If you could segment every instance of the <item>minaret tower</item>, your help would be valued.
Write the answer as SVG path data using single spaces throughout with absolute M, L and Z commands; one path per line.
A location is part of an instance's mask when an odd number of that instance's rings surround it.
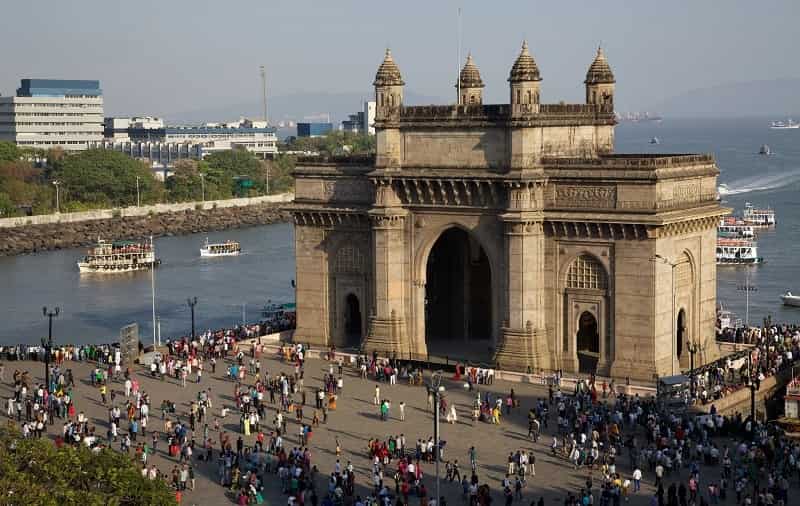
M 455 87 L 460 90 L 460 95 L 458 98 L 458 105 L 478 105 L 482 104 L 482 90 L 485 86 L 481 78 L 480 73 L 472 58 L 470 53 L 460 73 L 459 82 Z
M 527 42 L 523 41 L 521 50 L 519 55 L 512 67 L 508 80 L 510 85 L 512 112 L 512 116 L 519 116 L 528 113 L 538 113 L 540 101 L 540 88 L 541 76 L 537 65 L 529 51 Z
M 377 72 L 373 84 L 375 88 L 376 110 L 375 126 L 376 130 L 376 167 L 390 167 L 399 168 L 400 162 L 400 153 L 399 112 L 403 102 L 403 89 L 404 83 L 399 69 L 392 57 L 391 51 L 387 47 L 384 59 Z
M 615 79 L 601 46 L 598 46 L 596 57 L 589 68 L 584 82 L 586 86 L 586 104 L 604 105 L 613 107 L 614 101 Z

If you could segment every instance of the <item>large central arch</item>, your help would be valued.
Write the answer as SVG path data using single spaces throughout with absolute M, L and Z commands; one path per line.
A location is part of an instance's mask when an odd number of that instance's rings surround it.
M 430 355 L 443 355 L 456 358 L 486 358 L 492 342 L 492 285 L 491 270 L 486 252 L 471 235 L 459 227 L 452 227 L 445 230 L 434 243 L 427 258 L 425 293 L 425 338 L 428 351 Z

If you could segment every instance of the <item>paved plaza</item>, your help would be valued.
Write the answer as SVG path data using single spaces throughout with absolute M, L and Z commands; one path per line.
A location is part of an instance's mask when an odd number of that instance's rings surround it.
M 562 504 L 567 492 L 578 493 L 592 473 L 585 468 L 576 471 L 564 458 L 551 456 L 550 446 L 555 428 L 555 409 L 551 409 L 549 426 L 536 444 L 527 437 L 527 412 L 537 398 L 548 398 L 547 386 L 496 381 L 491 385 L 480 385 L 480 391 L 506 396 L 512 387 L 521 404 L 508 416 L 503 414 L 500 425 L 472 421 L 470 414 L 475 392 L 466 391 L 463 381 L 455 382 L 448 375 L 444 383 L 448 402 L 457 404 L 458 422 L 450 425 L 442 418 L 441 437 L 446 443 L 443 460 L 458 459 L 461 473 L 469 473 L 469 449 L 473 444 L 477 450 L 477 472 L 480 482 L 490 485 L 495 504 L 504 504 L 501 483 L 506 471 L 508 454 L 520 450 L 532 450 L 536 457 L 535 476 L 529 476 L 519 504 L 528 504 L 543 497 L 545 504 Z M 368 440 L 404 434 L 410 449 L 421 438 L 426 440 L 433 435 L 432 415 L 427 409 L 427 390 L 421 386 L 380 383 L 380 396 L 391 401 L 390 419 L 382 422 L 378 406 L 373 404 L 376 382 L 360 378 L 356 370 L 345 367 L 343 390 L 327 422 L 315 430 L 311 442 L 312 462 L 319 470 L 315 485 L 321 502 L 327 491 L 327 479 L 336 463 L 335 444 L 337 438 L 342 448 L 341 465 L 351 460 L 356 470 L 356 494 L 366 497 L 372 491 L 372 464 L 367 451 Z M 224 406 L 230 410 L 222 425 L 234 444 L 239 434 L 239 419 L 234 400 L 234 382 L 225 377 L 226 366 L 220 360 L 213 375 L 208 366 L 200 383 L 187 382 L 184 388 L 175 378 L 153 379 L 138 365 L 134 372 L 144 391 L 151 396 L 151 411 L 146 440 L 150 444 L 152 430 L 163 430 L 160 406 L 164 398 L 175 402 L 180 420 L 187 422 L 190 403 L 201 389 L 211 388 L 213 404 L 208 421 L 217 456 L 219 435 L 213 430 L 213 422 Z M 88 379 L 94 363 L 66 362 L 63 367 L 72 369 L 75 376 L 75 396 L 76 412 L 84 411 L 96 428 L 97 435 L 104 439 L 107 427 L 107 406 L 102 405 L 100 394 Z M 196 451 L 193 465 L 197 477 L 195 490 L 184 493 L 184 504 L 228 504 L 234 501 L 218 483 L 217 462 L 198 462 Z M 306 360 L 304 386 L 307 391 L 307 407 L 304 411 L 304 422 L 310 424 L 314 409 L 314 393 L 321 385 L 330 363 L 319 359 Z M 6 362 L 5 379 L 0 389 L 4 401 L 13 393 L 11 375 L 15 369 L 28 370 L 36 382 L 42 381 L 44 367 L 41 362 Z M 644 477 L 641 491 L 630 495 L 629 504 L 649 506 L 653 491 L 654 475 L 648 468 L 643 468 Z M 162 436 L 152 462 L 167 476 L 178 462 L 177 457 L 168 456 L 166 440 Z M 281 492 L 278 477 L 270 474 L 265 483 L 264 497 L 270 505 L 286 504 L 287 499 Z M 262 372 L 291 374 L 294 366 L 277 360 L 273 351 L 261 356 Z M 441 490 L 450 505 L 463 505 L 460 485 L 444 481 L 445 469 L 441 465 Z M 289 413 L 285 449 L 299 444 L 298 427 L 294 414 Z M 434 465 L 423 463 L 424 481 L 431 497 L 435 492 Z M 632 477 L 625 451 L 617 460 L 617 470 L 626 478 Z M 277 404 L 268 403 L 268 413 L 261 422 L 270 431 Z M 113 389 L 117 391 L 116 404 L 124 408 L 125 399 L 122 382 L 113 382 Z M 718 480 L 719 467 L 701 471 L 701 477 Z M 594 470 L 595 503 L 602 478 L 599 471 Z M 61 431 L 62 420 L 48 427 L 51 438 Z M 405 402 L 405 421 L 400 421 L 398 405 Z M 385 480 L 393 492 L 395 485 L 388 471 Z M 253 446 L 256 435 L 245 436 L 245 444 Z M 198 425 L 197 442 L 202 441 L 202 425 Z M 123 421 L 119 432 L 127 431 L 127 422 Z M 639 440 L 644 442 L 644 435 L 640 429 Z M 412 498 L 409 503 L 417 505 L 418 499 Z M 685 470 L 680 477 L 686 479 Z

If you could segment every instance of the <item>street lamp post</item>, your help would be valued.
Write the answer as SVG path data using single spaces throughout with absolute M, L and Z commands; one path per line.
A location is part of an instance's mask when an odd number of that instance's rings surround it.
M 700 345 L 698 342 L 693 342 L 687 341 L 687 350 L 690 354 L 690 379 L 691 383 L 690 386 L 691 396 L 693 400 L 695 397 L 696 391 L 694 371 L 694 358 L 695 354 L 701 352 L 705 350 L 705 346 Z
M 140 176 L 137 175 L 136 178 L 136 182 L 137 202 L 137 207 L 140 207 L 140 191 L 139 186 Z
M 751 396 L 750 400 L 751 424 L 751 437 L 754 433 L 755 425 L 755 396 L 757 388 L 755 381 L 757 379 L 757 375 L 754 370 L 753 366 L 752 355 L 752 350 L 748 350 L 748 367 L 749 385 Z
M 757 291 L 757 287 L 752 285 L 750 282 L 750 271 L 751 270 L 747 269 L 746 274 L 745 285 L 738 285 L 737 288 L 738 291 L 744 291 L 746 298 L 746 313 L 745 324 L 749 329 L 749 310 L 750 292 Z
M 50 387 L 49 376 L 49 372 L 50 356 L 53 343 L 52 329 L 53 327 L 53 318 L 58 316 L 60 312 L 60 308 L 56 306 L 53 310 L 49 310 L 46 306 L 42 308 L 44 317 L 49 318 L 49 326 L 48 339 L 46 342 L 42 338 L 42 343 L 45 353 L 44 352 L 45 366 L 45 378 L 46 388 L 49 392 Z
M 59 187 L 61 183 L 60 181 L 56 180 L 55 180 L 51 183 L 55 186 L 56 194 L 56 213 L 60 215 L 60 208 L 59 191 Z
M 197 297 L 187 298 L 187 303 L 191 311 L 191 337 L 194 342 L 195 336 L 195 307 L 198 301 Z
M 434 438 L 436 489 L 436 501 L 438 506 L 440 499 L 440 473 L 439 469 L 440 455 L 440 437 L 439 433 L 440 423 L 440 395 L 445 391 L 445 387 L 441 384 L 442 380 L 442 375 L 441 371 L 436 371 L 431 376 L 429 388 L 434 397 Z

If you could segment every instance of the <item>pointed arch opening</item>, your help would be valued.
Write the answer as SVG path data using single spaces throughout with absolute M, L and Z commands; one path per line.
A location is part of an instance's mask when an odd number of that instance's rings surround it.
M 490 264 L 485 250 L 471 235 L 461 228 L 452 227 L 445 230 L 434 243 L 427 257 L 425 293 L 425 338 L 429 354 L 445 355 L 462 358 L 488 358 L 492 332 L 492 293 Z

